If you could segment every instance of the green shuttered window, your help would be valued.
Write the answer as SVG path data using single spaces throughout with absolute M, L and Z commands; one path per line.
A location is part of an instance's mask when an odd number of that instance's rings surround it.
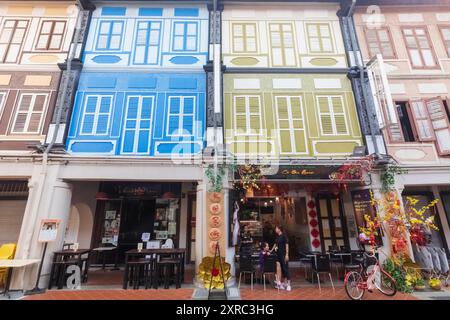
M 307 152 L 306 139 L 306 133 L 301 96 L 278 96 L 275 98 L 276 104 L 276 109 L 278 120 L 278 126 L 280 142 L 280 152 L 283 154 L 302 154 Z
M 342 96 L 317 96 L 317 104 L 318 104 L 321 133 L 323 135 L 348 135 L 348 130 L 345 111 L 344 104 Z
M 242 53 L 249 52 L 253 53 L 257 52 L 256 23 L 234 23 L 232 26 L 233 52 L 238 53 Z
M 307 24 L 307 30 L 309 46 L 310 52 L 315 53 L 333 53 L 334 51 L 333 40 L 332 36 L 331 27 L 328 23 L 322 23 L 318 24 Z
M 281 24 L 269 24 L 272 59 L 273 66 L 278 66 L 282 67 L 287 66 L 295 66 L 296 64 L 294 44 L 294 40 L 293 29 L 292 24 L 288 23 Z
M 235 114 L 235 125 L 236 135 L 260 135 L 262 127 L 261 101 L 259 96 L 235 96 L 234 100 Z

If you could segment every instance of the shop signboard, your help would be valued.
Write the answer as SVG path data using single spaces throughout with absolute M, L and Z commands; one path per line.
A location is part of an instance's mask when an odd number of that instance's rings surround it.
M 41 225 L 39 234 L 38 238 L 38 242 L 44 243 L 48 242 L 52 242 L 56 240 L 60 223 L 60 219 L 45 219 L 41 220 Z
M 333 179 L 331 177 L 343 167 L 340 165 L 279 165 L 277 171 L 275 172 L 261 168 L 262 175 L 262 179 L 267 180 L 295 180 L 318 181 L 330 181 Z M 345 181 L 353 181 L 357 182 L 361 181 L 361 177 L 356 177 L 353 179 L 348 179 Z M 239 174 L 240 173 L 236 173 L 236 179 L 240 179 Z

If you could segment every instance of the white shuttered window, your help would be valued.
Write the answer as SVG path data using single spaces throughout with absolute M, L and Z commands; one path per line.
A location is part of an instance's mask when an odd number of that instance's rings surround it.
M 39 134 L 41 130 L 44 112 L 47 104 L 48 94 L 38 93 L 22 93 L 18 99 L 18 103 L 16 107 L 16 111 L 12 128 L 12 133 L 23 134 Z

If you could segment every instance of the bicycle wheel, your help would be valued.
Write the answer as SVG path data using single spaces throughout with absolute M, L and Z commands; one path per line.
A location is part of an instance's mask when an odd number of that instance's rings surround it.
M 353 300 L 358 300 L 362 299 L 363 295 L 364 295 L 365 291 L 360 284 L 364 282 L 363 278 L 362 278 L 361 274 L 355 271 L 351 271 L 347 273 L 344 281 L 345 285 L 345 290 L 348 296 Z
M 381 269 L 376 270 L 377 274 L 375 276 L 375 285 L 380 292 L 387 296 L 393 296 L 396 294 L 397 290 L 396 282 L 395 281 L 388 273 Z

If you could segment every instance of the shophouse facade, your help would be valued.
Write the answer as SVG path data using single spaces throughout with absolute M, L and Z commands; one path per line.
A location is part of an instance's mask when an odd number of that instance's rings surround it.
M 450 231 L 449 227 L 450 215 L 448 188 L 449 174 L 450 136 L 448 99 L 450 87 L 449 72 L 450 7 L 438 1 L 433 4 L 418 4 L 414 6 L 391 3 L 377 7 L 378 16 L 371 16 L 366 6 L 358 6 L 354 15 L 354 20 L 362 54 L 366 63 L 379 54 L 383 57 L 382 67 L 388 78 L 384 86 L 384 95 L 375 95 L 375 100 L 381 98 L 393 103 L 381 104 L 377 112 L 379 121 L 385 140 L 388 154 L 396 160 L 400 166 L 408 170 L 407 174 L 402 175 L 398 180 L 398 190 L 403 193 L 403 198 L 414 195 L 423 205 L 434 199 L 439 200 L 435 210 L 438 231 L 433 232 L 432 244 L 448 251 L 450 238 Z

